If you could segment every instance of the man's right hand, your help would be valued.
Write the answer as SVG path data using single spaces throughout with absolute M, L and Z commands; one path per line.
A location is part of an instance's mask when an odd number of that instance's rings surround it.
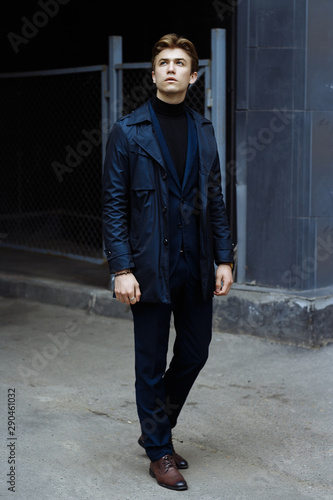
M 134 305 L 135 303 L 140 301 L 141 293 L 140 289 L 139 284 L 135 277 L 132 273 L 127 274 L 122 274 L 118 276 L 115 276 L 115 289 L 114 287 L 116 298 L 121 302 L 130 305 Z

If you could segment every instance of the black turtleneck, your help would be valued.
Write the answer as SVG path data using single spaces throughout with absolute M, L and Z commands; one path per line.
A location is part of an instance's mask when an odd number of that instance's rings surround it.
M 188 134 L 187 119 L 184 102 L 177 104 L 169 104 L 155 97 L 152 100 L 152 106 L 159 122 L 165 139 L 181 182 L 182 182 L 184 176 L 186 160 Z

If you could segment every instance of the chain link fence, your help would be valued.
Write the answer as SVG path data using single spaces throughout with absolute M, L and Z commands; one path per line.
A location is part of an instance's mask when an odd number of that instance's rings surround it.
M 101 71 L 87 71 L 65 74 L 54 74 L 0 78 L 0 104 L 1 108 L 0 131 L 3 140 L 0 197 L 0 244 L 16 248 L 24 248 L 102 260 L 101 212 L 101 177 L 102 147 L 99 129 L 101 120 Z
M 103 146 L 101 126 L 102 118 L 106 116 L 106 102 L 103 96 L 106 66 L 72 70 L 40 72 L 27 75 L 0 75 L 0 105 L 1 109 L 0 130 L 2 141 L 0 199 L 0 246 L 46 252 L 101 262 L 104 260 L 101 222 L 101 185 L 103 154 Z M 155 94 L 155 89 L 149 68 L 122 69 L 122 89 L 123 115 L 130 112 Z M 201 67 L 196 83 L 189 88 L 186 104 L 205 115 L 207 78 L 206 67 Z

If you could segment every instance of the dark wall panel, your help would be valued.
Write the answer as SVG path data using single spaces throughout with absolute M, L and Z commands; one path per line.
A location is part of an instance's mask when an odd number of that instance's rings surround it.
M 333 109 L 333 79 L 332 75 L 333 59 L 333 32 L 332 28 L 333 18 L 333 2 L 326 0 L 309 0 L 308 25 L 308 50 L 307 91 L 308 109 Z
M 240 3 L 238 10 L 239 37 L 238 42 L 238 86 L 236 123 L 237 133 L 237 161 L 239 172 L 236 182 L 247 184 L 246 235 L 246 282 L 254 282 L 259 285 L 301 290 L 324 287 L 333 284 L 333 80 L 332 76 L 333 58 L 333 2 L 325 0 L 251 0 Z
M 290 260 L 292 199 L 291 194 L 292 162 L 292 121 L 285 125 L 274 112 L 251 111 L 249 115 L 248 124 L 245 140 L 248 145 L 242 149 L 247 156 L 247 184 L 248 190 L 247 213 L 247 271 L 248 281 L 270 286 L 282 286 L 281 277 L 287 266 L 291 264 Z
M 312 128 L 313 132 L 312 141 L 312 175 L 311 198 L 311 215 L 315 217 L 333 217 L 333 110 L 331 111 L 319 111 L 313 112 L 313 119 Z

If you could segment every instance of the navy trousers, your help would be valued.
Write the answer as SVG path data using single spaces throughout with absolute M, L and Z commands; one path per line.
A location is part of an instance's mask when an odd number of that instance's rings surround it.
M 131 306 L 134 320 L 135 349 L 136 399 L 138 414 L 145 443 L 146 452 L 151 461 L 155 461 L 167 454 L 172 454 L 171 437 L 171 429 L 176 425 L 178 417 L 192 386 L 200 371 L 207 361 L 212 332 L 212 297 L 208 301 L 203 301 L 200 281 L 194 278 L 191 273 L 183 253 L 180 253 L 178 263 L 170 279 L 171 304 L 148 303 L 140 302 Z M 176 336 L 173 348 L 173 356 L 167 370 L 167 358 L 171 313 L 173 313 Z

